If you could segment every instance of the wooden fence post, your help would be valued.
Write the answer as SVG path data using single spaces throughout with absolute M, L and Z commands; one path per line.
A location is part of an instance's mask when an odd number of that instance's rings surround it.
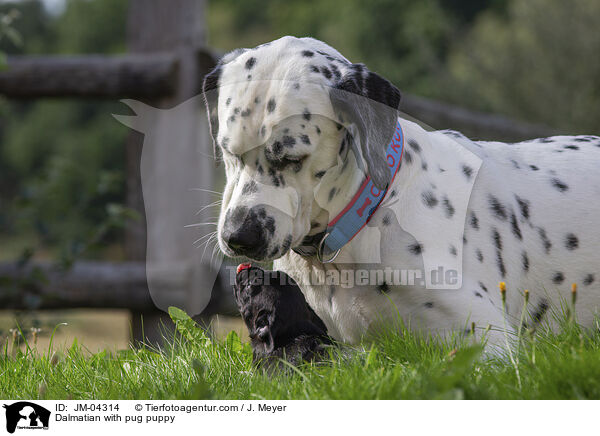
M 127 39 L 129 52 L 145 54 L 163 52 L 175 54 L 178 62 L 176 88 L 171 96 L 145 102 L 151 105 L 162 108 L 170 108 L 191 98 L 200 92 L 201 79 L 212 66 L 212 60 L 207 55 L 201 56 L 205 43 L 204 12 L 205 2 L 201 0 L 131 0 L 128 18 Z M 126 155 L 127 163 L 127 204 L 144 216 L 144 205 L 140 180 L 140 161 L 144 136 L 133 131 L 128 138 Z M 214 177 L 214 165 L 210 159 L 194 161 L 175 155 L 176 151 L 169 151 L 154 159 L 162 174 L 171 170 L 175 175 L 181 172 L 201 172 L 203 179 L 212 181 Z M 160 309 L 143 312 L 132 312 L 132 325 L 133 339 L 156 343 L 161 341 L 160 322 L 170 326 L 168 318 Z M 190 241 L 184 241 L 152 234 L 153 243 L 160 244 L 164 258 L 155 260 L 169 262 L 178 260 L 188 262 L 198 255 L 189 251 L 194 249 Z M 147 232 L 145 219 L 129 225 L 126 236 L 126 252 L 129 260 L 144 260 L 146 256 Z M 186 143 L 186 148 L 202 148 L 204 153 L 210 153 L 209 137 L 204 116 L 199 118 L 197 123 L 203 123 L 204 133 L 196 137 L 197 131 L 192 125 L 187 132 L 177 132 L 179 143 Z M 185 225 L 185 216 L 190 216 L 190 204 L 180 204 L 179 217 L 165 217 L 169 225 Z M 182 306 L 195 297 L 194 292 L 202 293 L 192 277 L 187 289 L 180 289 Z M 202 205 L 212 201 L 209 193 L 198 192 L 196 210 Z M 162 182 L 158 192 L 147 192 L 147 195 L 166 196 L 173 194 Z M 173 132 L 154 132 L 157 138 L 166 139 Z

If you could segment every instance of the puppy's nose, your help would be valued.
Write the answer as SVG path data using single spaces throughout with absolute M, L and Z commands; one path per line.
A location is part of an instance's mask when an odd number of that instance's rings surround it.
M 234 253 L 256 259 L 260 259 L 264 253 L 266 246 L 264 227 L 261 223 L 259 216 L 254 210 L 246 207 L 238 207 L 227 213 L 223 230 L 222 235 L 223 240 Z

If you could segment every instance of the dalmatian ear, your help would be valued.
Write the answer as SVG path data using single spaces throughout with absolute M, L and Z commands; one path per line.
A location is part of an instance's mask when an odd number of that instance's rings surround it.
M 387 80 L 375 73 L 371 72 L 362 64 L 352 64 L 344 72 L 336 85 L 330 92 L 331 101 L 335 111 L 342 114 L 345 123 L 352 123 L 358 128 L 361 151 L 363 158 L 366 162 L 369 175 L 378 188 L 383 189 L 389 184 L 391 178 L 386 159 L 386 153 L 387 147 L 394 133 L 396 126 L 401 95 L 399 90 Z
M 207 111 L 209 124 L 209 128 L 213 143 L 214 156 L 217 161 L 220 156 L 220 151 L 217 139 L 219 127 L 218 116 L 219 78 L 220 80 L 222 67 L 219 63 L 213 70 L 204 77 L 202 90 Z
M 248 50 L 244 48 L 240 48 L 228 53 L 221 58 L 215 68 L 204 77 L 202 89 L 207 111 L 210 131 L 213 141 L 214 156 L 217 161 L 221 154 L 217 139 L 219 127 L 218 116 L 219 82 L 221 78 L 223 65 L 232 61 Z

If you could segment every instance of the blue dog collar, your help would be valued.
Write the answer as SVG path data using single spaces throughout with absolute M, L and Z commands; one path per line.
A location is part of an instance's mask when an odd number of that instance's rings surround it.
M 326 231 L 317 248 L 317 257 L 321 263 L 329 263 L 334 261 L 343 246 L 353 239 L 369 221 L 371 217 L 386 196 L 389 187 L 392 183 L 401 165 L 404 145 L 404 137 L 400 122 L 398 121 L 395 132 L 387 148 L 386 158 L 391 176 L 391 181 L 384 191 L 376 187 L 368 175 L 349 204 L 329 223 Z

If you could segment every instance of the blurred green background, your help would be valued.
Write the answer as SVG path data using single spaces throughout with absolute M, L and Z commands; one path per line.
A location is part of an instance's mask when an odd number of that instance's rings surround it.
M 207 3 L 208 45 L 223 52 L 240 46 L 250 47 L 287 34 L 316 37 L 330 44 L 354 62 L 362 62 L 390 79 L 403 91 L 522 120 L 548 125 L 566 132 L 600 133 L 600 37 L 597 20 L 600 15 L 600 3 L 596 0 L 530 0 L 526 1 L 496 0 L 437 1 L 379 0 L 311 1 L 288 0 L 214 0 Z M 119 102 L 67 101 L 61 99 L 24 102 L 0 101 L 0 259 L 13 258 L 29 247 L 38 257 L 73 254 L 116 212 L 112 206 L 124 203 L 124 141 L 128 131 L 109 115 L 123 110 Z M 3 16 L 0 52 L 10 54 L 124 53 L 127 3 L 122 0 L 41 1 L 0 2 L 0 12 Z M 120 226 L 113 226 L 102 234 L 102 244 L 85 252 L 86 257 L 122 258 Z

